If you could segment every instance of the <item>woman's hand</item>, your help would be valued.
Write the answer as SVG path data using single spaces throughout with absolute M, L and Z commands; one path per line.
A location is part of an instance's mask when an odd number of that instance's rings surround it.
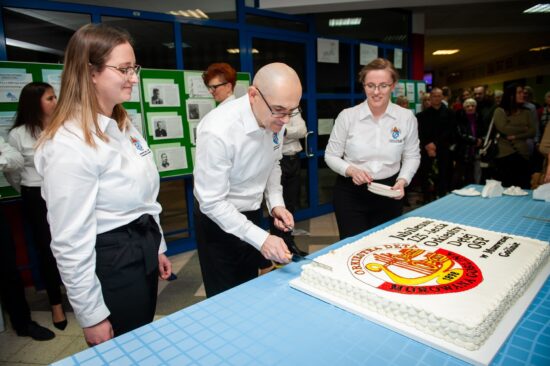
M 84 336 L 87 343 L 91 347 L 112 339 L 114 337 L 114 333 L 110 322 L 107 318 L 94 326 L 83 328 Z
M 159 271 L 159 277 L 164 280 L 167 280 L 170 276 L 172 272 L 172 265 L 170 261 L 164 253 L 158 255 Z
M 369 184 L 371 183 L 373 179 L 372 178 L 367 171 L 365 171 L 351 165 L 346 169 L 346 176 L 351 177 L 354 184 L 356 185 Z
M 407 183 L 404 179 L 400 178 L 401 179 L 398 179 L 392 188 L 392 190 L 397 190 L 401 192 L 402 193 L 398 196 L 394 197 L 394 199 L 399 200 L 403 198 L 405 194 L 404 187 L 405 187 Z

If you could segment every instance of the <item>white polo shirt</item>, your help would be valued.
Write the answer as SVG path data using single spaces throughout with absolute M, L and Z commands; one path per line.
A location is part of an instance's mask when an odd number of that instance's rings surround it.
M 28 187 L 40 187 L 42 184 L 42 177 L 37 173 L 34 162 L 36 140 L 30 133 L 25 125 L 21 125 L 11 130 L 8 138 L 9 144 L 19 151 L 24 158 L 24 165 L 23 169 L 13 172 L 6 176 L 11 185 L 18 191 L 20 192 L 20 186 L 22 185 Z
M 46 142 L 37 149 L 35 157 L 36 170 L 43 176 L 42 194 L 47 204 L 49 222 L 52 236 L 51 249 L 57 261 L 59 270 L 77 319 L 82 328 L 92 326 L 107 318 L 110 313 L 104 302 L 100 283 L 95 273 L 96 261 L 95 247 L 97 235 L 125 225 L 145 214 L 151 214 L 159 225 L 160 204 L 156 201 L 159 189 L 159 176 L 150 150 L 140 133 L 128 121 L 126 130 L 121 132 L 113 119 L 99 115 L 99 128 L 110 138 L 107 143 L 94 136 L 96 147 L 92 147 L 85 143 L 78 121 L 67 121 L 57 132 L 53 139 Z M 166 251 L 166 245 L 163 237 L 159 253 Z
M 220 106 L 208 113 L 198 125 L 196 153 L 194 172 L 194 194 L 200 205 L 201 212 L 206 215 L 226 232 L 234 235 L 259 249 L 270 234 L 252 223 L 241 212 L 256 210 L 260 208 L 264 193 L 269 212 L 276 206 L 284 206 L 280 181 L 281 173 L 279 162 L 282 156 L 281 149 L 284 129 L 277 133 L 259 127 L 250 105 L 248 93 L 232 102 Z
M 343 110 L 336 119 L 325 153 L 325 161 L 330 168 L 337 173 L 344 176 L 347 168 L 351 165 L 367 171 L 372 174 L 373 179 L 378 180 L 387 178 L 399 173 L 398 178 L 404 178 L 409 185 L 420 164 L 420 156 L 417 121 L 411 110 L 403 108 L 390 102 L 384 114 L 376 122 L 366 101 L 356 106 Z

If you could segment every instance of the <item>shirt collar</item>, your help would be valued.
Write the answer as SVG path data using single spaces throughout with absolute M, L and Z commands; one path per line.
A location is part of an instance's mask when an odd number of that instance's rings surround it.
M 367 101 L 365 100 L 362 104 L 360 108 L 360 115 L 359 113 L 360 120 L 369 119 L 375 120 L 374 119 L 372 112 L 369 107 Z M 381 117 L 388 117 L 394 119 L 398 118 L 397 117 L 397 109 L 395 104 L 390 101 L 384 113 Z
M 246 94 L 241 97 L 238 100 L 239 103 L 242 103 L 243 107 L 241 110 L 243 110 L 242 116 L 243 120 L 244 129 L 246 134 L 250 134 L 263 129 L 259 125 L 258 121 L 253 113 L 250 102 L 248 98 L 248 94 Z

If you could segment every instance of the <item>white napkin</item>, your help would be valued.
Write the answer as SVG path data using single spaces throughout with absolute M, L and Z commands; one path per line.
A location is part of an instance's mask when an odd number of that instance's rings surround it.
M 373 182 L 368 185 L 368 190 L 373 193 L 375 194 L 393 198 L 398 196 L 402 193 L 398 190 L 392 190 L 392 187 L 387 185 L 382 184 Z
M 528 192 L 524 190 L 519 187 L 515 186 L 513 186 L 506 188 L 503 192 L 503 194 L 513 196 L 524 196 L 528 194 Z
M 498 197 L 502 196 L 504 189 L 501 182 L 496 180 L 492 180 L 488 179 L 482 191 L 481 196 L 485 198 L 489 198 Z
M 533 191 L 533 199 L 538 200 L 543 200 L 547 202 L 550 202 L 550 183 L 546 183 L 546 184 L 541 185 Z

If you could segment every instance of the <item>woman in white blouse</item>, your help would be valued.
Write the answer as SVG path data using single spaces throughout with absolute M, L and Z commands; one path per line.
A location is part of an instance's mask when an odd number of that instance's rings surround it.
M 68 323 L 62 306 L 61 279 L 50 246 L 51 239 L 50 230 L 47 220 L 47 212 L 46 205 L 41 195 L 42 177 L 37 173 L 34 162 L 35 146 L 40 133 L 49 123 L 57 102 L 55 93 L 51 85 L 41 82 L 31 82 L 22 89 L 19 99 L 18 108 L 14 124 L 9 133 L 9 143 L 23 155 L 25 163 L 23 169 L 14 171 L 10 173 L 6 173 L 6 177 L 12 186 L 21 193 L 25 218 L 29 225 L 33 236 L 33 242 L 37 251 L 41 278 L 47 293 L 52 312 L 52 319 L 54 326 L 63 331 Z
M 332 170 L 339 174 L 334 191 L 334 208 L 341 239 L 353 236 L 401 215 L 403 206 L 404 189 L 411 181 L 419 165 L 420 159 L 417 122 L 412 112 L 391 102 L 390 97 L 400 77 L 390 61 L 379 58 L 364 66 L 359 75 L 359 79 L 364 88 L 367 97 L 366 101 L 354 107 L 343 110 L 336 119 L 325 153 L 325 161 Z M 393 192 L 386 192 L 388 196 L 373 193 L 367 189 L 373 182 L 389 186 Z
M 151 152 L 144 139 L 132 125 L 122 104 L 131 98 L 132 88 L 138 81 L 140 67 L 136 62 L 130 36 L 127 32 L 104 25 L 89 24 L 79 29 L 71 38 L 66 49 L 59 101 L 51 122 L 41 137 L 35 159 L 37 170 L 44 178 L 43 195 L 47 204 L 52 237 L 51 246 L 76 317 L 84 332 L 88 345 L 96 345 L 152 321 L 156 307 L 158 276 L 166 280 L 171 272 L 171 264 L 164 254 L 166 247 L 159 221 L 160 205 L 156 200 L 159 188 L 159 177 Z

